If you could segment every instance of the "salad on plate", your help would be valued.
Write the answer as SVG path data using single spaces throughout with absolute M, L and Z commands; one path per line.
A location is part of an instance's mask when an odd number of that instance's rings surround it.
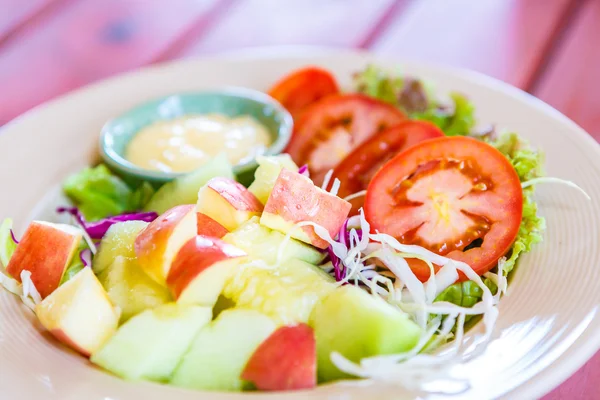
M 72 203 L 56 209 L 58 222 L 34 221 L 18 236 L 8 218 L 0 226 L 0 283 L 33 310 L 42 326 L 61 342 L 108 372 L 128 380 L 147 380 L 189 389 L 230 391 L 310 389 L 321 383 L 357 378 L 396 382 L 409 388 L 420 388 L 431 379 L 450 376 L 450 367 L 476 357 L 490 340 L 500 301 L 520 256 L 541 240 L 545 227 L 533 195 L 535 183 L 558 182 L 579 188 L 573 183 L 542 176 L 543 156 L 516 133 L 476 127 L 475 106 L 461 93 L 438 96 L 430 82 L 369 66 L 354 75 L 354 88 L 343 92 L 330 72 L 314 66 L 296 70 L 276 83 L 267 93 L 284 106 L 294 118 L 294 132 L 283 154 L 258 157 L 254 181 L 247 187 L 237 181 L 228 157 L 217 154 L 199 168 L 157 188 L 151 182 L 128 182 L 103 164 L 89 167 L 65 179 L 62 189 Z M 482 328 L 477 335 L 464 335 L 479 320 Z

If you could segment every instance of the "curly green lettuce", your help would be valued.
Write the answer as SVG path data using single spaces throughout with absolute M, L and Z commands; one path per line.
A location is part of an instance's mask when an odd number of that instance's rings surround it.
M 66 179 L 63 185 L 64 192 L 78 207 L 88 221 L 96 221 L 111 216 L 139 210 L 148 202 L 154 191 L 151 185 L 145 182 L 135 190 L 131 188 L 120 178 L 112 173 L 104 164 L 91 168 L 86 168 Z
M 403 77 L 399 74 L 393 74 L 373 65 L 369 65 L 366 69 L 354 75 L 356 90 L 385 102 L 395 105 L 408 115 L 412 119 L 426 120 L 436 124 L 447 136 L 464 135 L 470 134 L 475 124 L 474 105 L 466 96 L 456 92 L 450 93 L 450 104 L 445 104 L 436 98 L 432 86 L 426 82 L 412 77 Z
M 543 154 L 531 148 L 526 141 L 521 138 L 515 133 L 504 133 L 494 140 L 486 140 L 508 158 L 515 169 L 521 182 L 527 181 L 543 175 Z M 545 220 L 537 214 L 537 205 L 533 199 L 533 186 L 523 189 L 523 213 L 518 235 L 508 255 L 503 270 L 505 275 L 513 270 L 520 255 L 531 250 L 533 245 L 542 241 L 542 233 L 545 228 Z M 481 300 L 483 294 L 480 288 L 469 281 L 455 284 L 449 287 L 437 296 L 436 301 L 448 301 L 458 305 L 469 307 Z M 485 278 L 484 282 L 494 293 L 497 289 L 490 280 Z

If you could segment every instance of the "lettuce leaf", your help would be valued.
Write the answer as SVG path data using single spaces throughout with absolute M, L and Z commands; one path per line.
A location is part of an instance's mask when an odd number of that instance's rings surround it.
M 151 185 L 146 182 L 134 191 L 122 180 L 111 172 L 105 165 L 101 164 L 92 168 L 86 168 L 78 173 L 67 178 L 63 184 L 63 189 L 65 193 L 78 207 L 88 221 L 96 221 L 107 217 L 141 209 L 148 202 L 154 191 Z
M 436 297 L 435 301 L 446 301 L 464 307 L 471 307 L 481 300 L 484 291 L 473 281 L 465 281 L 450 286 L 443 291 Z M 482 280 L 486 286 L 495 294 L 497 287 L 494 282 L 486 278 Z
M 501 152 L 510 160 L 518 175 L 521 182 L 542 176 L 543 172 L 544 157 L 543 153 L 533 150 L 526 141 L 522 139 L 515 133 L 504 133 L 495 140 L 489 142 Z M 530 186 L 523 190 L 523 213 L 521 223 L 517 237 L 507 260 L 504 270 L 508 273 L 513 269 L 519 256 L 524 252 L 530 251 L 533 245 L 542 241 L 542 233 L 545 228 L 545 220 L 537 214 L 537 205 L 533 199 L 534 187 Z
M 5 267 L 7 266 L 9 261 L 13 254 L 16 249 L 17 245 L 13 240 L 11 235 L 11 231 L 13 224 L 12 218 L 5 218 L 0 226 L 0 264 Z
M 366 69 L 354 75 L 355 87 L 358 92 L 365 94 L 396 106 L 404 112 L 412 119 L 426 120 L 436 124 L 447 136 L 468 135 L 475 125 L 474 106 L 466 96 L 456 92 L 450 93 L 450 104 L 445 104 L 435 97 L 433 87 L 424 81 L 410 77 L 403 77 L 399 74 L 393 74 L 370 64 Z

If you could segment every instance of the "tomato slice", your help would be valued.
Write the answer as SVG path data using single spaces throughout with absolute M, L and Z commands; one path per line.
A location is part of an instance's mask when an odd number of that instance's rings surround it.
M 394 236 L 402 243 L 419 245 L 439 254 L 468 264 L 480 275 L 494 267 L 499 259 L 508 252 L 518 233 L 522 215 L 523 195 L 518 175 L 508 160 L 498 150 L 483 142 L 467 137 L 444 137 L 425 141 L 399 154 L 383 166 L 375 176 L 368 187 L 365 202 L 365 216 L 374 229 Z M 424 262 L 412 259 L 410 265 L 415 274 L 422 282 L 429 278 L 430 270 Z
M 309 107 L 297 122 L 292 138 L 286 150 L 298 165 L 308 164 L 311 176 L 318 184 L 326 172 L 334 167 L 352 151 L 373 135 L 401 122 L 407 118 L 403 113 L 391 105 L 361 94 L 341 94 L 327 97 Z
M 307 67 L 293 72 L 285 77 L 274 85 L 269 91 L 269 95 L 277 100 L 297 119 L 306 107 L 326 96 L 333 94 L 339 93 L 338 86 L 334 77 L 327 71 L 323 69 L 315 67 Z
M 399 153 L 412 146 L 425 140 L 444 136 L 443 132 L 435 125 L 426 121 L 409 120 L 393 126 L 370 138 L 352 152 L 339 164 L 334 169 L 333 177 L 337 177 L 341 183 L 338 194 L 342 198 L 366 189 L 375 173 L 388 161 Z M 353 206 L 351 213 L 353 215 L 358 214 L 358 209 L 364 205 L 364 196 L 349 200 Z

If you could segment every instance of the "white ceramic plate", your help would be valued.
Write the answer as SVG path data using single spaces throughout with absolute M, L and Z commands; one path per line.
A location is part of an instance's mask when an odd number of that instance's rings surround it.
M 358 53 L 327 50 L 284 54 L 280 51 L 232 55 L 174 63 L 120 76 L 88 87 L 41 106 L 19 118 L 0 131 L 0 217 L 12 216 L 17 223 L 17 231 L 21 233 L 30 219 L 48 215 L 60 198 L 59 185 L 62 179 L 95 159 L 97 136 L 106 120 L 143 101 L 167 94 L 224 85 L 235 85 L 264 89 L 292 69 L 308 64 L 321 65 L 333 71 L 345 86 L 349 86 L 351 74 L 371 61 L 436 81 L 439 91 L 459 90 L 467 94 L 476 104 L 479 121 L 518 131 L 547 154 L 547 174 L 575 181 L 591 195 L 594 200 L 588 201 L 579 193 L 563 186 L 547 185 L 538 187 L 537 199 L 548 226 L 544 242 L 522 258 L 507 296 L 503 299 L 493 341 L 482 356 L 464 367 L 471 378 L 471 389 L 460 398 L 535 398 L 549 391 L 577 370 L 600 346 L 600 319 L 596 315 L 600 297 L 600 256 L 598 230 L 600 223 L 600 148 L 593 139 L 571 121 L 550 107 L 515 88 L 475 73 L 420 65 Z M 284 394 L 247 394 L 205 393 L 181 390 L 149 383 L 129 383 L 94 368 L 83 358 L 65 349 L 44 333 L 32 314 L 15 296 L 0 290 L 0 399 L 90 400 L 162 399 L 239 399 L 258 396 L 281 399 L 387 399 L 414 396 L 393 385 L 378 384 L 362 386 L 328 385 L 313 391 Z M 422 398 L 440 398 L 440 395 L 422 395 Z

